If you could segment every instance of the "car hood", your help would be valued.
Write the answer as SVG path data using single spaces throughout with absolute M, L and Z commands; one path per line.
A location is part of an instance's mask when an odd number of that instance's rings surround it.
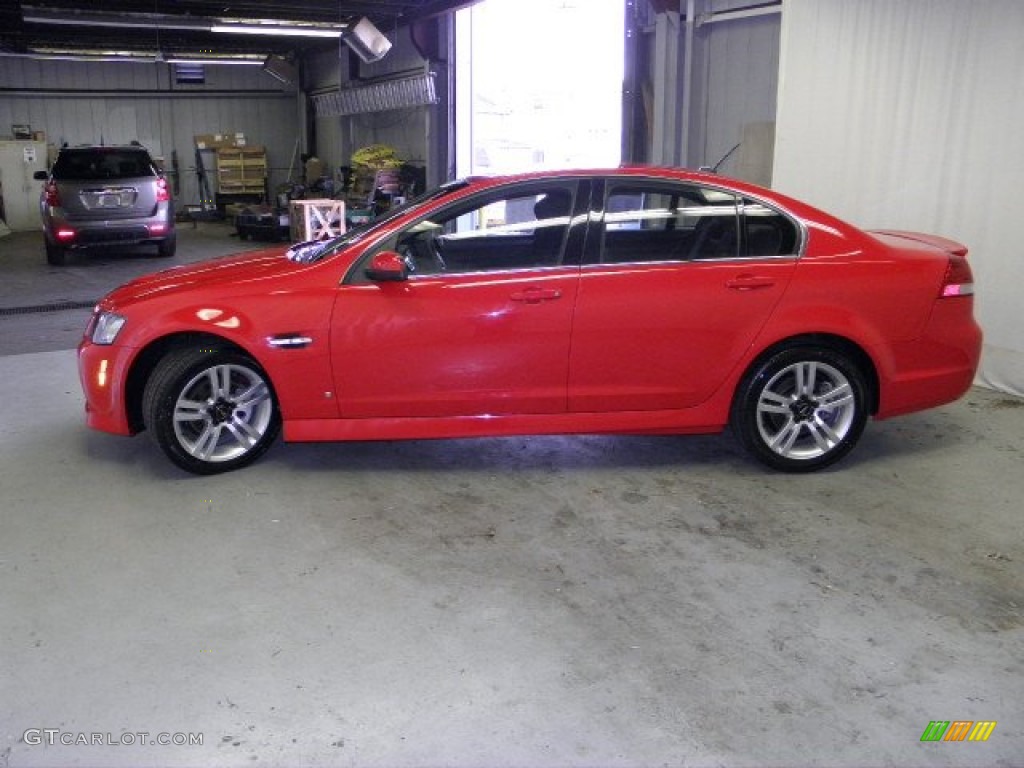
M 184 291 L 200 286 L 206 288 L 230 284 L 235 285 L 266 279 L 276 280 L 288 275 L 307 270 L 309 266 L 290 261 L 285 256 L 285 249 L 278 247 L 225 258 L 212 260 L 176 267 L 136 278 L 111 292 L 100 304 L 106 308 L 132 303 L 159 295 Z

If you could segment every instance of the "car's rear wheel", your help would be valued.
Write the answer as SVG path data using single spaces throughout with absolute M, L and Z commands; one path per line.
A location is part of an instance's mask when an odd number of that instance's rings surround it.
M 267 376 L 251 358 L 239 352 L 214 348 L 188 348 L 171 351 L 161 360 L 148 380 L 143 396 L 143 414 L 146 425 L 165 454 L 179 467 L 196 474 L 213 474 L 240 468 L 254 461 L 269 448 L 280 429 L 280 415 L 274 394 Z
M 52 243 L 47 240 L 45 244 L 46 255 L 47 263 L 54 266 L 64 266 L 66 259 L 66 249 L 59 245 Z
M 792 472 L 804 472 L 823 468 L 839 460 L 853 448 L 863 431 L 867 417 L 867 389 L 863 372 L 845 355 L 828 347 L 796 346 L 782 349 L 756 364 L 742 380 L 733 408 L 732 425 L 741 442 L 760 461 L 776 469 Z
M 172 234 L 172 235 L 160 242 L 158 245 L 157 253 L 160 258 L 169 258 L 174 256 L 176 252 L 176 235 Z

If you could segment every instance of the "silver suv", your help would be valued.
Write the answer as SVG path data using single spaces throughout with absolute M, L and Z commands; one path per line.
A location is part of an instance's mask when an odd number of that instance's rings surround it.
M 160 257 L 174 256 L 176 245 L 173 203 L 170 187 L 144 147 L 134 144 L 129 146 L 97 146 L 65 147 L 60 150 L 50 172 L 40 171 L 35 174 L 36 179 L 45 180 L 40 202 L 45 238 L 47 261 L 53 265 L 63 265 L 67 250 L 115 245 L 156 244 Z

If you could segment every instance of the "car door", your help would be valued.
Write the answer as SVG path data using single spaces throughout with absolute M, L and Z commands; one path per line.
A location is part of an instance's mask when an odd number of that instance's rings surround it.
M 590 183 L 583 180 L 521 184 L 479 194 L 422 217 L 368 252 L 341 286 L 332 321 L 332 357 L 342 418 L 450 417 L 510 414 L 547 414 L 565 412 L 570 328 L 577 290 Z M 376 283 L 365 276 L 365 264 L 383 250 L 399 251 L 409 268 L 408 280 Z
M 569 371 L 569 410 L 576 412 L 677 409 L 698 405 L 716 390 L 752 342 L 781 297 L 793 273 L 801 239 L 799 226 L 790 218 L 762 204 L 723 190 L 676 181 L 610 178 L 592 217 L 592 229 L 578 294 Z

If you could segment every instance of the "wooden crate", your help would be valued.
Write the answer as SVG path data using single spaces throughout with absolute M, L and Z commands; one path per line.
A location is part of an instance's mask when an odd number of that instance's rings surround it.
M 290 206 L 290 216 L 291 238 L 294 242 L 329 239 L 341 235 L 346 231 L 345 218 L 345 203 L 339 200 L 327 199 L 314 199 L 312 200 L 292 200 Z
M 216 149 L 218 192 L 222 194 L 265 194 L 267 171 L 267 159 L 265 149 L 259 145 L 249 147 L 223 147 Z

